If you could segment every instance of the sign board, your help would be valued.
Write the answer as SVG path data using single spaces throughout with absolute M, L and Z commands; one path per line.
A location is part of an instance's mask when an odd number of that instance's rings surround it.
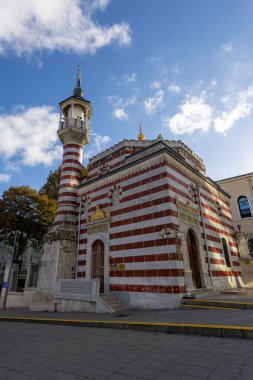
M 7 282 L 5 280 L 2 284 L 2 288 L 5 289 L 3 288 L 7 288 Z

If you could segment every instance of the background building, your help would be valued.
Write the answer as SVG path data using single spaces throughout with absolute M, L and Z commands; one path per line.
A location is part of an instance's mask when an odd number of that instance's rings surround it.
M 230 203 L 234 227 L 235 228 L 239 251 L 244 285 L 248 287 L 253 287 L 253 172 L 225 179 L 218 181 L 218 183 L 225 191 L 231 195 L 231 199 Z

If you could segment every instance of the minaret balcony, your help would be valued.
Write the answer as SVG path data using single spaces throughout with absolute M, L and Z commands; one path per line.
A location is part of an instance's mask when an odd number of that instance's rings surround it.
M 59 129 L 61 130 L 66 128 L 73 127 L 82 129 L 86 129 L 86 122 L 84 120 L 77 118 L 66 118 L 62 117 L 60 120 L 59 125 Z

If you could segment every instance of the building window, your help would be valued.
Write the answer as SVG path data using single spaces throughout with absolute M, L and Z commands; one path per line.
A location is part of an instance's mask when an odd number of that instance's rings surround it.
M 223 238 L 222 237 L 222 242 L 223 250 L 225 258 L 226 265 L 227 267 L 231 267 L 231 264 L 229 254 L 227 243 L 225 239 Z
M 252 258 L 253 256 L 253 239 L 252 238 L 248 240 L 248 246 L 249 254 Z
M 252 216 L 248 200 L 246 196 L 240 196 L 238 199 L 238 204 L 241 218 L 251 217 Z

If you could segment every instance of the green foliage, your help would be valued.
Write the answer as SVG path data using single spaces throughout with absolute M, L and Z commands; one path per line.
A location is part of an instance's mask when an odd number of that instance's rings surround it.
M 59 187 L 60 182 L 61 166 L 59 166 L 54 172 L 50 171 L 49 175 L 46 182 L 41 188 L 39 191 L 39 193 L 43 195 L 47 195 L 48 198 L 51 199 L 57 200 L 58 199 Z
M 12 231 L 19 230 L 19 231 L 27 234 L 27 238 L 30 239 L 42 240 L 43 236 L 47 231 L 53 222 L 56 210 L 56 201 L 50 199 L 45 195 L 41 195 L 35 190 L 27 186 L 22 186 L 18 187 L 11 187 L 3 193 L 2 199 L 0 199 L 0 229 L 7 231 Z

